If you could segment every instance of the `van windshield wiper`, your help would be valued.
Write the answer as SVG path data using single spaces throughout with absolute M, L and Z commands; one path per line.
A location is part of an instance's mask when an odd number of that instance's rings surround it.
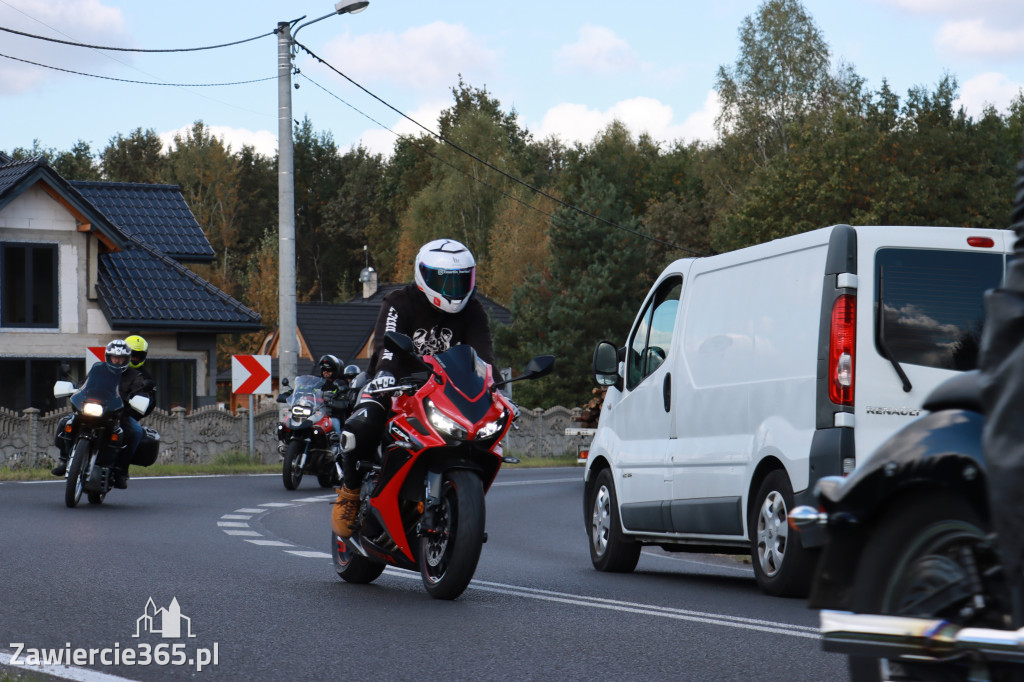
M 877 314 L 877 333 L 878 345 L 884 356 L 892 365 L 902 382 L 904 392 L 910 392 L 912 389 L 912 385 L 908 377 L 888 345 L 885 336 L 884 311 L 884 268 L 879 267 L 879 286 Z

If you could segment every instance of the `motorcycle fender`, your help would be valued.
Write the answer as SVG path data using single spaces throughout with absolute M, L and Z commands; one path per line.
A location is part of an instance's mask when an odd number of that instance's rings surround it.
M 821 555 L 809 603 L 812 608 L 848 609 L 847 601 L 860 555 L 873 527 L 882 522 L 892 505 L 917 491 L 939 488 L 954 491 L 975 507 L 984 520 L 989 517 L 986 487 L 986 468 L 980 440 L 985 417 L 969 410 L 946 410 L 928 414 L 909 424 L 885 442 L 838 487 L 822 487 L 817 502 L 828 513 L 827 539 Z

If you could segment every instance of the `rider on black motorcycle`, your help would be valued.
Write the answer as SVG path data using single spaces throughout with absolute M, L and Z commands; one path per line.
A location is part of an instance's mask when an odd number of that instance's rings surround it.
M 411 337 L 419 355 L 435 355 L 459 344 L 471 345 L 484 362 L 494 365 L 492 340 L 488 317 L 480 301 L 472 296 L 475 288 L 475 258 L 462 243 L 449 239 L 438 239 L 425 244 L 415 258 L 415 281 L 384 296 L 374 333 L 374 350 L 367 373 L 375 377 L 365 388 L 352 414 L 345 423 L 342 438 L 344 483 L 334 504 L 331 527 L 339 537 L 348 538 L 358 509 L 359 491 L 364 473 L 356 468 L 359 460 L 372 460 L 381 440 L 389 409 L 371 391 L 394 385 L 396 377 L 403 377 L 419 368 L 404 367 L 384 345 L 385 332 L 395 331 Z
M 1015 627 L 1024 626 L 1024 486 L 1024 420 L 1021 413 L 1024 408 L 1024 159 L 1018 164 L 1018 176 L 1011 227 L 1016 233 L 1013 258 L 1008 265 L 1003 285 L 986 295 L 986 316 L 979 361 L 983 379 L 982 400 L 986 415 L 983 437 L 983 446 L 989 469 L 988 486 L 992 521 L 1007 580 L 1013 594 Z
M 119 385 L 119 394 L 126 404 L 132 398 L 138 395 L 147 396 L 150 400 L 150 407 L 147 412 L 151 411 L 154 405 L 155 383 L 146 371 L 142 369 L 148 348 L 148 343 L 140 336 L 134 335 L 125 340 L 116 339 L 108 343 L 105 349 L 104 360 L 108 366 L 122 373 Z M 114 488 L 126 489 L 129 478 L 128 470 L 133 455 L 143 437 L 143 431 L 137 419 L 146 415 L 137 415 L 129 407 L 122 412 L 121 427 L 127 436 L 125 446 L 119 455 L 115 471 Z M 51 471 L 54 476 L 65 476 L 70 453 L 67 446 L 60 437 L 66 420 L 61 420 L 58 425 L 57 445 L 60 449 L 59 462 Z

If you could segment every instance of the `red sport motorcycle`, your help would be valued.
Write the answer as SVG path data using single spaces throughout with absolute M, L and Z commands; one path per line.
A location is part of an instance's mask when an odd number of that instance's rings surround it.
M 418 358 L 409 336 L 388 331 L 384 344 L 391 351 L 421 364 L 423 371 L 398 381 L 397 385 L 376 391 L 378 395 L 393 397 L 392 410 L 376 462 L 358 462 L 367 473 L 360 491 L 360 504 L 351 538 L 343 539 L 332 533 L 332 556 L 338 576 L 351 583 L 368 583 L 379 577 L 387 565 L 420 572 L 426 591 L 436 599 L 455 599 L 466 589 L 473 575 L 486 537 L 484 496 L 503 462 L 516 463 L 519 459 L 503 456 L 501 442 L 512 423 L 515 406 L 496 389 L 510 382 L 495 382 L 491 369 L 469 345 L 458 345 L 438 355 Z M 552 372 L 554 356 L 542 356 L 532 359 L 522 374 L 511 381 L 540 378 Z

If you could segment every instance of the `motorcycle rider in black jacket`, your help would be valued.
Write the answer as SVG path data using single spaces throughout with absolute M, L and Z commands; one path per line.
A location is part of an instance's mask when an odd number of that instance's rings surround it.
M 374 349 L 367 374 L 375 378 L 365 386 L 351 416 L 345 421 L 342 438 L 344 483 L 333 506 L 332 528 L 339 537 L 349 537 L 358 508 L 359 492 L 363 477 L 356 465 L 361 460 L 372 460 L 381 440 L 391 402 L 373 395 L 370 391 L 394 386 L 395 378 L 406 376 L 417 368 L 405 367 L 384 345 L 385 332 L 394 331 L 410 336 L 419 355 L 439 354 L 458 344 L 471 345 L 483 361 L 494 365 L 492 340 L 488 317 L 480 301 L 472 296 L 475 288 L 475 258 L 462 243 L 449 239 L 438 239 L 425 244 L 415 258 L 415 282 L 389 293 L 384 297 L 374 332 Z

